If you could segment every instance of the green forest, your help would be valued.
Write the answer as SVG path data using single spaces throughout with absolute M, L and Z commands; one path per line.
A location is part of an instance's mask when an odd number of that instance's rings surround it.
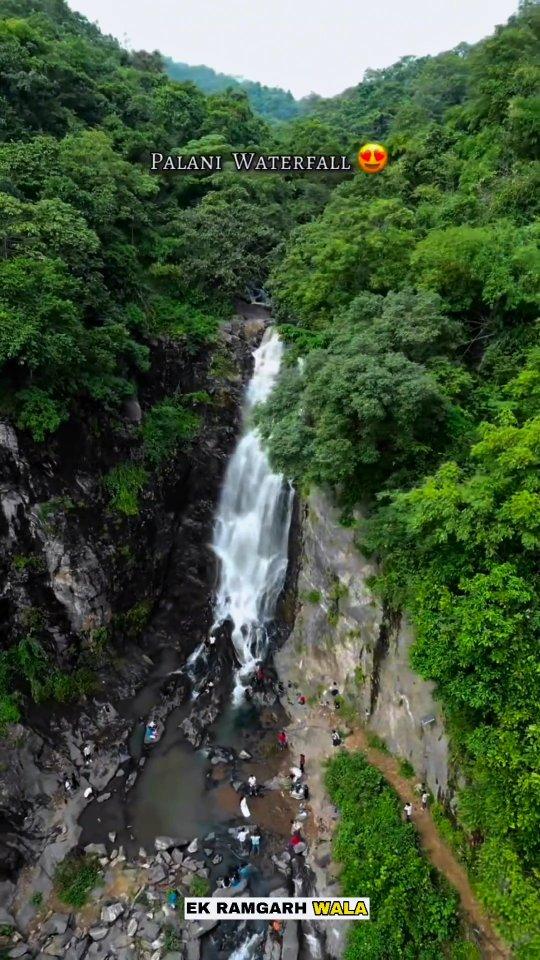
M 151 339 L 176 338 L 194 351 L 214 349 L 220 324 L 249 285 L 267 288 L 288 353 L 278 388 L 257 416 L 274 465 L 304 491 L 315 485 L 330 488 L 362 551 L 378 558 L 381 572 L 373 586 L 390 610 L 407 613 L 416 628 L 413 669 L 437 684 L 462 785 L 452 835 L 477 840 L 465 857 L 475 889 L 520 960 L 538 958 L 540 819 L 540 612 L 538 604 L 540 346 L 538 336 L 538 224 L 540 117 L 538 70 L 540 7 L 525 0 L 509 22 L 484 41 L 431 57 L 405 58 L 386 70 L 368 71 L 358 86 L 331 100 L 314 99 L 302 113 L 290 94 L 253 84 L 214 84 L 191 68 L 187 80 L 156 53 L 126 51 L 59 0 L 3 0 L 0 11 L 0 412 L 41 445 L 74 414 L 112 425 L 147 367 Z M 381 175 L 242 176 L 227 168 L 220 174 L 160 177 L 148 174 L 150 151 L 230 154 L 234 151 L 354 154 L 365 140 L 383 141 L 391 159 Z M 126 514 L 136 509 L 137 491 L 177 439 L 195 434 L 197 422 L 188 398 L 174 398 L 155 409 L 142 426 L 147 457 L 139 475 L 109 477 L 111 492 Z M 14 719 L 12 685 L 25 668 L 20 650 L 0 658 L 3 720 Z M 386 945 L 351 946 L 349 957 L 434 957 L 442 954 Z M 429 886 L 444 943 L 451 930 L 442 892 Z M 410 885 L 428 883 L 414 851 Z M 362 769 L 366 791 L 379 789 Z
M 521 958 L 538 956 L 540 789 L 538 546 L 540 532 L 538 279 L 540 272 L 537 215 L 540 131 L 538 63 L 539 7 L 525 3 L 516 17 L 484 42 L 427 59 L 408 59 L 366 77 L 354 92 L 319 105 L 313 117 L 355 145 L 379 138 L 389 149 L 391 162 L 382 176 L 356 178 L 335 188 L 321 215 L 292 233 L 270 283 L 283 334 L 291 342 L 290 364 L 261 418 L 275 465 L 305 488 L 314 483 L 331 487 L 342 506 L 344 522 L 355 524 L 358 546 L 382 561 L 376 588 L 392 610 L 407 610 L 417 631 L 412 664 L 423 677 L 436 681 L 447 719 L 456 760 L 467 781 L 459 795 L 458 822 L 467 835 L 483 841 L 468 856 L 476 888 Z
M 218 72 L 209 67 L 202 65 L 195 66 L 165 58 L 165 68 L 170 78 L 181 82 L 190 81 L 200 88 L 204 93 L 211 94 L 223 92 L 231 88 L 244 91 L 247 95 L 251 106 L 254 111 L 269 120 L 283 121 L 291 119 L 301 113 L 306 103 L 295 99 L 290 91 L 286 91 L 280 88 L 269 87 L 253 81 L 242 79 Z

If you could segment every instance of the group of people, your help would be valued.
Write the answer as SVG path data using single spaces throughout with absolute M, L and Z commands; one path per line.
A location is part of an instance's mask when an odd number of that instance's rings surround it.
M 408 800 L 403 807 L 403 812 L 404 818 L 406 822 L 411 822 L 413 811 L 413 804 Z M 426 790 L 424 786 L 421 786 L 421 792 L 420 797 L 421 807 L 422 811 L 426 811 L 428 806 L 429 798 L 429 794 Z
M 248 684 L 244 689 L 244 696 L 247 702 L 251 702 L 254 692 L 259 692 L 269 690 L 273 690 L 277 696 L 283 695 L 284 689 L 282 682 L 275 679 L 261 663 L 259 663 Z
M 238 866 L 234 867 L 231 871 L 218 878 L 217 882 L 217 886 L 222 889 L 244 887 L 247 883 L 252 872 L 252 866 L 244 861 Z
M 217 886 L 222 889 L 235 888 L 244 888 L 246 885 L 253 871 L 253 867 L 245 861 L 241 861 L 239 865 L 235 867 L 217 879 Z M 259 855 L 262 836 L 260 829 L 256 826 L 251 832 L 247 826 L 242 826 L 238 831 L 236 835 L 240 849 L 240 853 L 243 857 L 249 854 L 255 855 Z
M 251 833 L 247 826 L 243 826 L 238 830 L 237 839 L 240 845 L 240 850 L 242 854 L 246 854 L 248 851 L 248 845 L 250 845 L 252 853 L 256 855 L 260 852 L 261 834 L 259 828 L 255 827 Z

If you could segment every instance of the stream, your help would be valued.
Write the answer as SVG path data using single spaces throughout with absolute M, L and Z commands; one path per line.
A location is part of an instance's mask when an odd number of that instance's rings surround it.
M 253 374 L 245 390 L 242 431 L 227 467 L 215 520 L 212 546 L 219 563 L 219 576 L 214 603 L 214 621 L 209 636 L 182 665 L 174 651 L 166 651 L 136 699 L 117 708 L 135 721 L 130 742 L 130 769 L 138 772 L 133 787 L 126 793 L 120 785 L 102 805 L 91 803 L 81 818 L 84 843 L 99 842 L 113 830 L 131 858 L 142 847 L 152 849 L 156 836 L 171 836 L 186 841 L 211 836 L 213 855 L 209 881 L 213 890 L 219 878 L 242 860 L 234 834 L 241 825 L 259 826 L 264 839 L 245 893 L 266 896 L 273 891 L 306 895 L 307 865 L 286 862 L 291 819 L 298 813 L 298 802 L 291 799 L 278 776 L 282 760 L 277 748 L 277 732 L 288 723 L 271 657 L 280 631 L 275 612 L 287 575 L 289 538 L 294 492 L 282 475 L 273 473 L 259 435 L 251 422 L 252 407 L 268 398 L 279 372 L 284 347 L 274 329 L 269 326 L 253 356 Z M 228 956 L 237 960 L 248 960 L 273 955 L 265 921 L 220 924 L 202 939 L 202 960 Z M 164 714 L 164 735 L 150 748 L 143 746 L 144 723 L 165 683 L 179 679 L 186 684 L 183 697 Z M 248 800 L 250 819 L 243 819 L 239 803 L 247 791 L 247 778 L 255 774 L 262 794 Z M 185 736 L 198 716 L 211 718 L 195 750 Z M 304 957 L 322 955 L 313 946 L 313 934 L 306 929 Z M 254 683 L 254 674 L 262 665 L 267 676 L 263 684 Z

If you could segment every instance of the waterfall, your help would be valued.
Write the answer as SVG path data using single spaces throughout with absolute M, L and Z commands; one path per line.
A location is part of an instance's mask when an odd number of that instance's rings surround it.
M 248 416 L 253 406 L 267 399 L 278 377 L 283 350 L 283 345 L 274 329 L 268 328 L 254 356 L 254 373 L 247 387 L 244 408 L 245 428 L 227 468 L 214 528 L 213 548 L 220 562 L 220 577 L 216 600 L 214 629 L 229 618 L 232 625 L 232 638 L 239 662 L 233 699 L 238 703 L 242 697 L 243 681 L 254 669 L 256 662 L 265 656 L 268 639 L 267 628 L 275 614 L 276 604 L 284 583 L 288 559 L 288 540 L 294 490 L 284 480 L 283 476 L 272 471 L 258 431 L 250 426 Z

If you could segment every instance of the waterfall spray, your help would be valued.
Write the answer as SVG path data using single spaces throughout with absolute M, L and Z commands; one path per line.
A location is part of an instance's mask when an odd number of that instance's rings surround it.
M 281 474 L 273 474 L 259 432 L 247 424 L 226 471 L 214 529 L 213 548 L 220 561 L 220 580 L 216 599 L 214 629 L 229 618 L 232 625 L 232 639 L 240 665 L 236 678 L 233 698 L 236 703 L 242 699 L 243 680 L 253 672 L 256 662 L 265 656 L 268 640 L 267 628 L 275 614 L 276 604 L 284 583 L 288 559 L 288 541 L 294 491 Z M 274 329 L 269 327 L 254 355 L 254 371 L 246 392 L 244 415 L 248 414 L 252 407 L 268 398 L 278 376 L 283 352 L 283 345 Z

